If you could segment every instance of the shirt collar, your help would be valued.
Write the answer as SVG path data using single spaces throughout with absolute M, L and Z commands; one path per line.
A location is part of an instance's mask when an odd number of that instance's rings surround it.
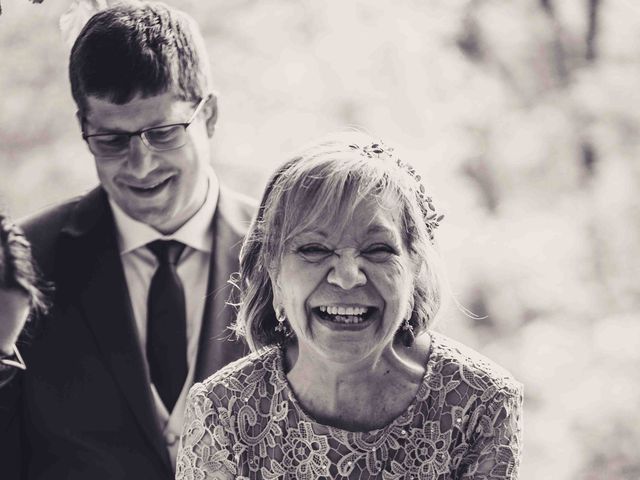
M 216 209 L 219 190 L 219 182 L 212 168 L 208 168 L 208 189 L 204 204 L 186 223 L 175 232 L 169 235 L 164 235 L 148 225 L 132 218 L 128 215 L 109 197 L 109 202 L 112 209 L 117 230 L 119 250 L 120 255 L 125 255 L 156 240 L 177 240 L 194 249 L 209 253 L 211 252 L 213 239 L 213 217 Z

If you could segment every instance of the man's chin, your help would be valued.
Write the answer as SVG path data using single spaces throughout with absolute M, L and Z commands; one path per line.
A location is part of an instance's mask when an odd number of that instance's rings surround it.
M 120 207 L 129 217 L 141 223 L 143 223 L 159 231 L 167 224 L 171 222 L 176 216 L 176 214 L 173 210 L 161 207 L 154 207 L 149 205 L 145 205 L 138 208 L 133 207 L 129 205 L 127 208 Z
M 131 218 L 139 222 L 147 225 L 164 234 L 171 234 L 183 225 L 190 218 L 197 212 L 197 209 L 191 209 L 173 195 L 168 197 L 164 196 L 159 196 L 146 199 L 142 199 L 138 197 L 129 197 L 125 199 L 116 199 L 115 202 L 120 208 L 125 213 Z
M 145 224 L 163 234 L 164 235 L 170 235 L 182 227 L 191 216 L 189 215 L 185 215 L 185 212 L 173 209 L 171 210 L 166 210 L 140 213 L 137 218 L 133 217 L 138 221 Z

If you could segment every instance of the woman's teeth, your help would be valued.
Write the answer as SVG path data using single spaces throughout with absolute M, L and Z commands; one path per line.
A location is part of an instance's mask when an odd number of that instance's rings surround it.
M 320 311 L 327 313 L 331 315 L 362 315 L 368 312 L 368 308 L 364 307 L 359 307 L 345 306 L 347 307 L 339 306 L 319 306 Z
M 339 323 L 345 323 L 349 324 L 360 323 L 366 319 L 365 316 L 370 309 L 365 307 L 341 306 L 320 306 L 319 309 L 323 318 Z

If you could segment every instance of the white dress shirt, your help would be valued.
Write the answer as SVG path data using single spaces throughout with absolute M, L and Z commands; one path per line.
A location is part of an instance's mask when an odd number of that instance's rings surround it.
M 212 169 L 210 169 L 208 192 L 204 203 L 197 213 L 172 235 L 164 235 L 151 227 L 130 217 L 110 199 L 110 203 L 116 224 L 118 244 L 143 356 L 146 360 L 147 322 L 147 302 L 150 283 L 158 265 L 156 257 L 145 245 L 156 240 L 176 240 L 186 245 L 177 265 L 177 272 L 184 287 L 186 306 L 187 363 L 188 373 L 180 395 L 177 400 L 172 412 L 168 412 L 153 384 L 151 384 L 158 422 L 163 432 L 174 470 L 180 435 L 182 431 L 183 417 L 188 391 L 193 382 L 201 327 L 204 310 L 213 238 L 213 220 L 219 192 L 219 183 Z

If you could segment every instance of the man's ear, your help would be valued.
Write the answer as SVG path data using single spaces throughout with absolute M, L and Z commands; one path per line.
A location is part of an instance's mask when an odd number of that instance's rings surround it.
M 75 115 L 79 125 L 82 132 L 84 132 L 84 118 L 80 111 L 81 110 L 77 110 Z
M 207 98 L 203 107 L 205 118 L 208 136 L 211 137 L 213 136 L 218 117 L 218 112 L 217 97 L 214 93 L 210 93 Z

